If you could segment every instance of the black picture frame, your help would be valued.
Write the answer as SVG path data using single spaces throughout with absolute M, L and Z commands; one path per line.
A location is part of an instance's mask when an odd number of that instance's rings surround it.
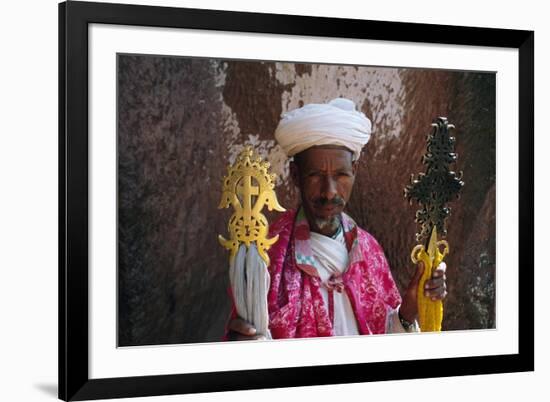
M 205 392 L 421 378 L 430 377 L 434 372 L 439 377 L 529 371 L 534 370 L 534 135 L 534 31 L 528 31 L 344 19 L 130 5 L 70 1 L 59 4 L 59 398 L 66 400 L 79 400 Z M 334 366 L 323 366 L 132 377 L 96 379 L 89 379 L 88 320 L 88 263 L 89 259 L 88 220 L 88 27 L 90 23 L 179 28 L 237 32 L 262 33 L 446 44 L 513 48 L 519 51 L 519 128 L 519 250 L 522 260 L 518 261 L 519 297 L 518 354 L 338 365 L 339 370 L 333 370 Z

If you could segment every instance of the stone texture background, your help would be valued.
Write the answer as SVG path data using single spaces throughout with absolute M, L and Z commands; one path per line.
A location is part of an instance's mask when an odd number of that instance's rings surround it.
M 495 328 L 495 75 L 490 73 L 394 68 L 381 68 L 150 56 L 119 55 L 118 64 L 118 310 L 119 346 L 220 341 L 230 308 L 228 294 L 228 256 L 218 243 L 217 234 L 226 234 L 226 222 L 231 212 L 217 210 L 221 189 L 221 178 L 244 145 L 251 144 L 272 163 L 273 169 L 279 176 L 277 191 L 281 204 L 287 208 L 297 206 L 297 191 L 289 181 L 287 159 L 272 137 L 281 114 L 305 103 L 326 101 L 341 96 L 352 99 L 373 122 L 373 134 L 363 153 L 360 169 L 348 211 L 358 224 L 375 235 L 385 249 L 395 279 L 402 290 L 415 270 L 409 259 L 417 227 L 413 220 L 416 208 L 404 201 L 402 192 L 411 174 L 425 170 L 420 162 L 432 118 L 445 115 L 456 127 L 458 161 L 457 170 L 463 170 L 465 185 L 460 200 L 454 203 L 448 223 L 451 252 L 447 260 L 449 293 L 445 306 L 444 330 Z

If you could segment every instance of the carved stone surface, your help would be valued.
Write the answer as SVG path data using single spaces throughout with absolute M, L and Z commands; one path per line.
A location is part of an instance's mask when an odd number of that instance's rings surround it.
M 495 74 L 431 70 L 251 62 L 170 57 L 121 55 L 118 64 L 118 215 L 119 345 L 135 345 L 219 341 L 229 314 L 228 281 L 228 253 L 218 243 L 217 234 L 225 231 L 230 211 L 217 209 L 227 165 L 233 162 L 245 145 L 252 145 L 270 164 L 279 181 L 276 190 L 280 204 L 288 209 L 298 205 L 297 191 L 289 178 L 286 158 L 272 136 L 281 113 L 309 102 L 324 102 L 340 95 L 352 99 L 373 122 L 372 138 L 364 150 L 348 212 L 361 226 L 373 234 L 383 246 L 398 284 L 403 289 L 414 270 L 409 257 L 417 228 L 402 192 L 412 173 L 424 170 L 419 157 L 425 152 L 427 128 L 435 116 L 446 116 L 455 125 L 456 151 L 459 155 L 457 170 L 462 170 L 467 182 L 447 221 L 451 251 L 447 258 L 449 294 L 445 307 L 444 329 L 494 328 L 495 268 Z M 277 215 L 265 213 L 270 221 Z

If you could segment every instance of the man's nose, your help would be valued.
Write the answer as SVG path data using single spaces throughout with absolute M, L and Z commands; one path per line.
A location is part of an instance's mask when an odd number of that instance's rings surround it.
M 332 177 L 327 175 L 324 178 L 321 191 L 321 195 L 329 200 L 331 200 L 335 197 L 337 196 L 337 189 L 336 182 Z

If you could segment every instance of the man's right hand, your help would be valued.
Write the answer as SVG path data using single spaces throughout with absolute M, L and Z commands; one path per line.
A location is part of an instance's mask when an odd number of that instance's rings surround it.
M 228 325 L 229 332 L 227 338 L 231 341 L 259 340 L 264 340 L 267 338 L 263 335 L 256 333 L 256 329 L 248 322 L 239 317 L 238 317 L 231 320 Z

